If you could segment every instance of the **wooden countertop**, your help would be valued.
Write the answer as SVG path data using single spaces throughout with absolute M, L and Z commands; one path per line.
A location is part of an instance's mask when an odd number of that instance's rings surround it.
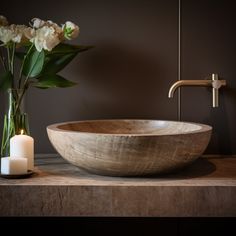
M 66 162 L 60 157 L 52 157 L 37 157 L 36 162 L 35 175 L 27 179 L 22 179 L 12 180 L 0 178 L 0 216 L 157 216 L 168 216 L 172 217 L 185 216 L 236 216 L 236 156 L 209 156 L 198 159 L 195 163 L 176 174 L 138 178 L 126 178 L 101 176 L 90 174 Z

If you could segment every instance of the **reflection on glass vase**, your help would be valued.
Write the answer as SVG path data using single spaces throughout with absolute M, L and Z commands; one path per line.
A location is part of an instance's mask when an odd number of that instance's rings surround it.
M 4 116 L 4 120 L 2 137 L 1 148 L 1 157 L 8 156 L 10 156 L 10 140 L 14 135 L 21 134 L 25 134 L 29 135 L 29 128 L 28 117 L 27 113 L 24 112 L 24 92 L 26 91 L 19 89 L 9 89 L 7 92 L 7 100 L 8 102 L 6 112 Z

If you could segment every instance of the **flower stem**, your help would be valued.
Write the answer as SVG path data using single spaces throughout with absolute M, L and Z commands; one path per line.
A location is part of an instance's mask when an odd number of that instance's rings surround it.
M 21 103 L 23 98 L 26 91 L 26 88 L 24 88 L 23 91 L 17 99 L 16 105 L 15 109 L 14 114 L 15 116 L 20 108 Z
M 8 68 L 10 72 L 11 70 L 11 63 L 10 50 L 9 46 L 7 46 L 7 54 L 8 64 Z
M 13 43 L 12 53 L 11 58 L 11 70 L 13 77 L 14 75 L 14 63 L 15 51 L 16 45 L 17 44 Z
M 35 44 L 32 44 L 24 57 L 23 61 L 21 65 L 19 77 L 19 82 L 18 87 L 21 88 L 22 78 L 23 70 L 26 58 L 27 58 L 32 49 L 34 45 Z
M 13 43 L 11 54 L 11 72 L 13 77 L 12 82 L 12 87 L 13 89 L 15 85 L 14 84 L 14 63 L 15 51 L 16 45 L 17 44 Z
M 2 51 L 0 47 L 0 59 L 2 64 L 5 71 L 7 70 L 6 67 L 3 54 L 2 55 Z

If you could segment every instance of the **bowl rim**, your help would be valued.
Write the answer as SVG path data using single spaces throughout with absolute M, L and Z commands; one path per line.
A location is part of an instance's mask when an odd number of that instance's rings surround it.
M 85 120 L 69 121 L 51 124 L 46 127 L 47 131 L 51 130 L 54 131 L 65 133 L 78 134 L 89 134 L 107 136 L 123 136 L 127 137 L 138 136 L 136 137 L 143 136 L 141 137 L 149 136 L 147 137 L 154 136 L 167 136 L 184 135 L 200 133 L 207 132 L 211 132 L 213 128 L 209 125 L 200 123 L 184 121 L 169 120 L 149 119 L 93 119 L 89 120 Z M 166 122 L 185 123 L 200 126 L 200 129 L 199 129 L 192 131 L 188 131 L 179 133 L 165 134 L 141 133 L 143 134 L 131 133 L 130 134 L 124 133 L 107 133 L 95 132 L 75 131 L 63 129 L 58 128 L 58 126 L 76 123 L 81 123 L 98 122 L 102 122 L 106 121 L 155 121 Z

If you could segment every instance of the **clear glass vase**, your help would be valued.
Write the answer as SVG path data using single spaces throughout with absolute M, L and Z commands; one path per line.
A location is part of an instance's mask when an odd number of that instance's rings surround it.
M 7 107 L 6 112 L 4 116 L 4 120 L 2 136 L 1 149 L 1 157 L 8 156 L 10 155 L 10 138 L 17 134 L 25 134 L 29 135 L 29 127 L 28 116 L 26 112 L 25 114 L 24 107 L 24 95 L 25 91 L 20 89 L 9 89 L 7 92 Z

